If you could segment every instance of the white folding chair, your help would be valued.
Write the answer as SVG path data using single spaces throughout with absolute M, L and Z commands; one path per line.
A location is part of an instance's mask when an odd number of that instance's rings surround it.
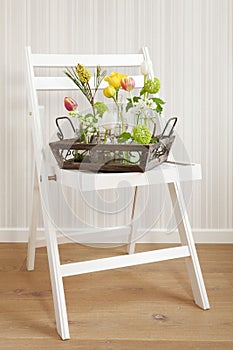
M 149 61 L 149 54 L 147 48 L 143 48 L 141 54 L 72 55 L 32 54 L 31 49 L 27 46 L 26 51 L 28 90 L 35 160 L 35 179 L 33 188 L 32 212 L 30 225 L 27 266 L 29 270 L 33 270 L 36 244 L 36 233 L 38 217 L 38 209 L 41 202 L 46 239 L 53 296 L 54 302 L 57 330 L 62 339 L 70 338 L 63 282 L 63 277 L 98 271 L 179 258 L 185 258 L 196 304 L 205 309 L 209 309 L 209 303 L 203 279 L 181 188 L 180 182 L 184 181 L 201 179 L 201 168 L 199 164 L 185 165 L 163 164 L 145 173 L 121 173 L 115 174 L 91 173 L 74 170 L 62 170 L 56 165 L 51 168 L 47 158 L 43 137 L 40 115 L 40 109 L 38 98 L 38 91 L 64 91 L 78 89 L 66 76 L 41 76 L 35 75 L 35 71 L 38 67 L 43 68 L 42 73 L 44 74 L 47 68 L 52 68 L 76 66 L 79 61 L 89 67 L 99 65 L 103 67 L 139 67 L 145 58 Z M 132 219 L 136 205 L 138 187 L 156 184 L 167 184 L 175 212 L 181 242 L 181 246 L 139 253 L 134 253 L 135 243 L 134 239 L 137 228 L 133 220 L 132 221 L 128 247 L 129 254 L 82 262 L 60 264 L 56 227 L 51 218 L 52 205 L 49 196 L 51 192 L 49 188 L 55 184 L 76 188 L 78 193 L 82 191 L 104 190 L 122 187 L 131 187 L 135 188 L 132 210 Z M 137 86 L 143 86 L 143 77 L 135 77 Z

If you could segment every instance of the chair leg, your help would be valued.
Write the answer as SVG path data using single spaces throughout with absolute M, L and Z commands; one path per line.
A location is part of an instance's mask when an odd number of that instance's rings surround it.
M 190 252 L 190 257 L 186 257 L 186 262 L 189 275 L 193 292 L 195 303 L 199 306 L 204 309 L 209 309 L 210 307 L 206 290 L 200 266 L 192 233 L 185 204 L 183 197 L 182 190 L 179 182 L 168 184 L 170 194 L 178 227 L 180 237 L 182 245 L 188 245 Z
M 55 313 L 57 331 L 61 338 L 65 340 L 70 338 L 67 313 L 65 295 L 63 281 L 62 276 L 60 272 L 60 261 L 57 240 L 56 236 L 56 232 L 51 226 L 48 230 L 46 227 L 46 234 L 45 232 L 46 237 L 48 257 L 49 262 L 50 276 L 51 281 L 53 298 Z
M 135 237 L 135 233 L 137 229 L 136 226 L 136 221 L 134 221 L 134 217 L 136 205 L 137 197 L 138 187 L 136 186 L 134 191 L 133 206 L 132 205 L 131 220 L 130 231 L 129 238 L 129 242 L 127 246 L 127 250 L 128 254 L 133 254 L 135 251 L 135 244 L 136 246 Z
M 39 191 L 38 180 L 36 170 L 34 172 L 34 180 L 32 194 L 32 203 L 30 219 L 29 232 L 28 244 L 27 257 L 27 270 L 30 271 L 34 270 L 35 260 L 36 241 L 36 237 L 39 211 L 40 204 Z
M 53 298 L 55 313 L 57 331 L 61 338 L 65 340 L 70 338 L 67 313 L 65 295 L 63 282 L 62 275 L 60 269 L 60 259 L 57 238 L 57 234 L 51 218 L 49 195 L 49 189 L 48 178 L 45 174 L 40 182 L 42 211 L 45 229 L 45 234 L 47 249 L 49 266 L 52 289 Z

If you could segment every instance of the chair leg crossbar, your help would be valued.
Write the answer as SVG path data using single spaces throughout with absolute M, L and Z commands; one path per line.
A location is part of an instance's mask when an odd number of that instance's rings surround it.
M 169 260 L 177 258 L 186 257 L 190 256 L 190 254 L 188 246 L 180 246 L 182 247 L 177 247 L 138 253 L 131 255 L 123 255 L 119 256 L 87 261 L 60 265 L 60 272 L 63 277 L 94 272 L 119 268 L 143 264 Z

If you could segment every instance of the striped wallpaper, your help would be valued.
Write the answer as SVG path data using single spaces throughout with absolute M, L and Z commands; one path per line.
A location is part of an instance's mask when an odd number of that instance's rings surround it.
M 178 130 L 190 159 L 202 164 L 203 180 L 192 185 L 193 196 L 189 206 L 191 223 L 195 230 L 212 230 L 220 233 L 224 231 L 233 232 L 232 200 L 233 188 L 232 101 L 232 42 L 233 0 L 227 0 L 39 0 L 1 0 L 0 27 L 1 48 L 0 52 L 1 88 L 0 100 L 1 108 L 0 146 L 1 154 L 0 189 L 0 242 L 2 232 L 22 232 L 27 229 L 31 194 L 32 159 L 31 138 L 28 123 L 28 110 L 25 86 L 25 70 L 24 47 L 30 44 L 33 52 L 54 53 L 129 53 L 139 51 L 142 46 L 149 47 L 156 74 L 162 82 L 161 95 L 167 102 L 164 109 L 165 118 L 171 115 L 179 116 Z M 148 209 L 143 224 L 151 221 L 154 213 Z M 155 191 L 150 198 L 149 206 L 151 209 L 157 199 Z M 166 227 L 165 213 L 157 224 L 162 228 Z M 60 101 L 58 97 L 54 102 Z

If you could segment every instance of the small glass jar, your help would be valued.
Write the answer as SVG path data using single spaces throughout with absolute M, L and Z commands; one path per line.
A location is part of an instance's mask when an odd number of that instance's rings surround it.
M 142 124 L 147 126 L 151 132 L 153 137 L 157 136 L 156 135 L 156 120 L 157 114 L 154 110 L 150 109 L 147 109 L 147 110 L 143 112 L 137 116 L 137 124 Z

